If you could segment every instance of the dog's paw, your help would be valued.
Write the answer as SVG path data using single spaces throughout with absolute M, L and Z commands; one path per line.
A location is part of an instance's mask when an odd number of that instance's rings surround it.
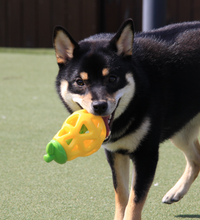
M 177 202 L 182 199 L 185 194 L 181 189 L 181 191 L 177 190 L 173 190 L 175 189 L 173 187 L 171 190 L 167 192 L 165 196 L 163 197 L 162 202 L 166 204 L 171 204 L 175 202 Z

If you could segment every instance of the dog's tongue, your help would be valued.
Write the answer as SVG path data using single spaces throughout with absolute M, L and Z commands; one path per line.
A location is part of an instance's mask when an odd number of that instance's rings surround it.
M 110 129 L 108 123 L 109 116 L 105 117 L 102 117 L 104 121 L 106 128 L 106 136 L 107 138 L 110 132 Z

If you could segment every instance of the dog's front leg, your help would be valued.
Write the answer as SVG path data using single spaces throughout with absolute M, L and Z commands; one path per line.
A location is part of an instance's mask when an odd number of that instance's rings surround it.
M 129 192 L 129 163 L 130 159 L 128 155 L 124 155 L 117 153 L 115 153 L 105 150 L 108 162 L 111 168 L 112 172 L 113 181 L 115 192 L 115 220 L 123 220 L 124 216 L 125 209 L 128 202 Z
M 133 161 L 134 166 L 134 170 L 132 183 L 131 190 L 128 203 L 125 212 L 124 220 L 141 220 L 141 215 L 142 211 L 148 192 L 153 180 L 155 172 L 158 159 L 158 150 L 157 150 L 146 152 L 142 150 L 134 153 L 130 156 Z

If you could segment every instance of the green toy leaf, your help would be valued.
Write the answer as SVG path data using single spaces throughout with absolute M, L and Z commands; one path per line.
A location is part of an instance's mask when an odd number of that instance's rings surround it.
M 43 157 L 46 162 L 52 162 L 50 161 L 54 160 L 58 163 L 63 164 L 67 162 L 67 156 L 65 151 L 61 144 L 57 141 L 56 140 L 52 140 L 47 144 L 46 149 L 47 154 Z

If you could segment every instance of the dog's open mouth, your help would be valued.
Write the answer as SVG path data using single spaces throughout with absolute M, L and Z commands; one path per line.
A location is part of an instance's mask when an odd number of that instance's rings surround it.
M 102 117 L 104 121 L 106 128 L 106 137 L 104 141 L 104 142 L 109 140 L 111 133 L 111 128 L 114 116 L 115 110 L 111 115 L 104 117 Z
M 114 117 L 115 113 L 116 110 L 118 106 L 121 99 L 119 99 L 116 107 L 114 111 L 108 116 L 102 117 L 104 121 L 106 128 L 106 137 L 104 141 L 104 143 L 108 141 L 110 139 L 111 135 L 111 130 Z

